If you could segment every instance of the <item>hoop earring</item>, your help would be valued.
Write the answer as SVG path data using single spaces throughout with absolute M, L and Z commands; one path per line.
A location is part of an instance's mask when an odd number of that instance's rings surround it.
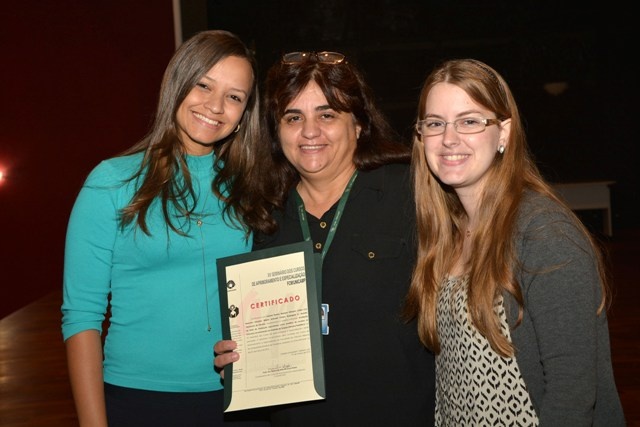
M 234 133 L 237 133 L 240 129 L 241 126 L 240 123 L 239 123 L 234 131 Z
M 498 152 L 501 154 L 503 154 L 505 150 L 505 146 L 504 145 L 500 145 L 498 148 Z

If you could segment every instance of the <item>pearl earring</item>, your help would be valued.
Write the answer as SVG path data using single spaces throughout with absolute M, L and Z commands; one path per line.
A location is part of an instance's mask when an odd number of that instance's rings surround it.
M 501 154 L 503 154 L 505 150 L 505 146 L 504 145 L 500 145 L 498 148 L 498 152 Z

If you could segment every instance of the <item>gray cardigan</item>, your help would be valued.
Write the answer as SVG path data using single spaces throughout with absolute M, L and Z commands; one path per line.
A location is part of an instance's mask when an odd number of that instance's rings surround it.
M 540 420 L 540 426 L 625 426 L 624 416 L 613 376 L 606 314 L 596 315 L 600 295 L 599 280 L 592 252 L 585 238 L 576 227 L 574 220 L 553 201 L 540 195 L 528 192 L 521 205 L 516 236 L 516 248 L 519 261 L 517 276 L 524 298 L 524 317 L 522 323 L 512 331 L 512 339 L 516 349 L 516 358 Z M 505 299 L 509 321 L 512 328 L 517 317 L 517 304 L 511 299 Z

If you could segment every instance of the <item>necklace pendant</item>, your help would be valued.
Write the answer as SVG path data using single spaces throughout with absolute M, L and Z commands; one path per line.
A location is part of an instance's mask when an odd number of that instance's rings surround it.
M 203 223 L 201 219 L 198 219 L 196 223 L 197 225 L 197 226 L 201 227 Z

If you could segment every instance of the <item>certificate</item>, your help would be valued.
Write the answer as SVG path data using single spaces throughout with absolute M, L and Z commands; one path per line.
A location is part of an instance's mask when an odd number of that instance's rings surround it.
M 320 312 L 316 283 L 315 257 L 310 241 L 301 242 L 218 259 L 217 266 L 219 283 L 223 333 L 223 339 L 235 340 L 240 357 L 238 361 L 224 367 L 224 412 L 298 402 L 325 399 L 324 370 L 321 335 Z

